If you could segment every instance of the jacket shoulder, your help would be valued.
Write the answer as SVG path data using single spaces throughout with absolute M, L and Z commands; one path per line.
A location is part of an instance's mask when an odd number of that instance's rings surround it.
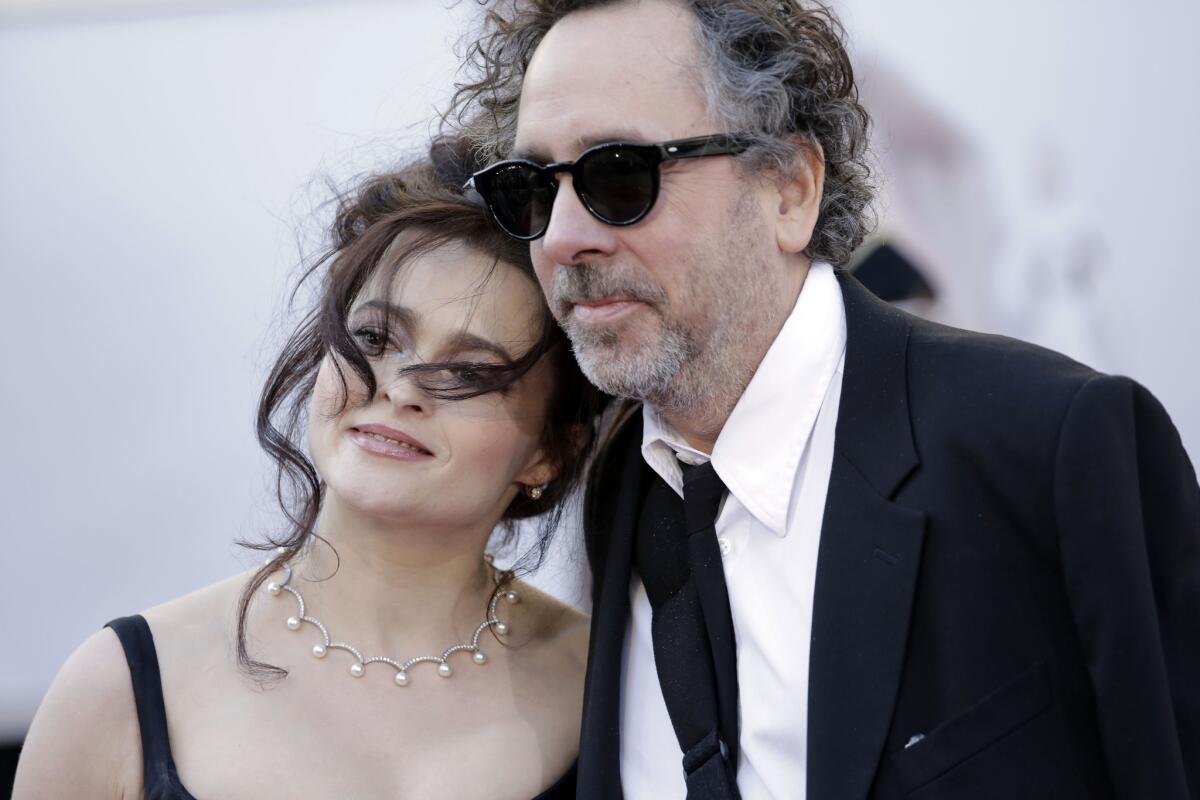
M 1048 467 L 1070 407 L 1086 384 L 1108 376 L 1063 354 L 1035 344 L 1005 336 L 968 331 L 923 320 L 912 321 L 907 358 L 910 404 L 915 431 L 942 431 L 948 443 L 984 449 L 991 453 L 1019 460 L 1032 459 L 1028 466 Z
M 1098 371 L 1063 354 L 1029 342 L 1001 335 L 983 333 L 956 328 L 912 317 L 908 359 L 910 379 L 920 386 L 927 381 L 935 381 L 942 387 L 970 393 L 973 387 L 982 398 L 1009 399 L 1019 407 L 1039 408 L 1043 411 L 1057 401 L 1064 408 L 1076 391 L 1090 380 L 1101 375 Z
M 924 469 L 954 486 L 971 474 L 1017 515 L 1050 509 L 1055 461 L 1065 421 L 1080 390 L 1102 375 L 1095 370 L 1050 349 L 1007 337 L 961 330 L 917 319 L 911 324 L 907 354 L 909 408 L 915 447 Z

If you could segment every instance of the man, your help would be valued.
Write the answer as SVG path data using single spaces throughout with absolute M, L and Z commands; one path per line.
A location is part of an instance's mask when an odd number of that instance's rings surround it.
M 477 47 L 478 77 L 456 99 L 482 152 L 503 159 L 472 179 L 502 228 L 529 242 L 537 274 L 586 374 L 602 389 L 643 404 L 614 434 L 596 469 L 589 506 L 589 553 L 595 576 L 594 612 L 579 769 L 581 798 L 684 798 L 1177 798 L 1200 797 L 1200 488 L 1168 415 L 1145 389 L 1031 345 L 942 327 L 891 309 L 838 269 L 862 239 L 871 194 L 862 155 L 866 125 L 836 21 L 828 11 L 787 0 L 524 0 L 496 8 Z

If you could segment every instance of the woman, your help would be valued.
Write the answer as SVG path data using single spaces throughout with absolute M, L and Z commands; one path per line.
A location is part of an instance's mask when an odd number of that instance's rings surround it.
M 586 617 L 494 567 L 484 552 L 498 525 L 537 515 L 549 531 L 563 499 L 575 485 L 590 442 L 598 397 L 582 378 L 542 299 L 523 246 L 490 227 L 485 211 L 446 186 L 427 165 L 368 182 L 336 216 L 333 251 L 305 277 L 319 279 L 319 302 L 288 342 L 263 390 L 258 437 L 280 468 L 280 497 L 291 524 L 264 567 L 111 624 L 85 642 L 62 669 L 33 721 L 16 778 L 15 797 L 445 797 L 548 798 L 571 797 L 587 639 Z M 307 454 L 297 437 L 307 417 Z

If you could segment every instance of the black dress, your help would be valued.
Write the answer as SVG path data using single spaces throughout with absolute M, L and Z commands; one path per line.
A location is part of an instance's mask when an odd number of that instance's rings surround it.
M 152 635 L 148 625 L 141 614 L 117 619 L 107 624 L 117 635 L 123 648 L 130 670 L 140 730 L 143 758 L 144 796 L 147 800 L 196 800 L 180 782 L 170 748 L 158 660 Z M 573 764 L 570 770 L 548 789 L 537 796 L 534 800 L 572 800 L 575 796 L 576 768 Z

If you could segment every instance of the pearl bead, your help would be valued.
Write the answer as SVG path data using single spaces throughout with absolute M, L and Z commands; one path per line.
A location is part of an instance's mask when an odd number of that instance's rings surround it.
M 287 548 L 283 546 L 278 546 L 278 547 L 274 549 L 277 554 L 282 554 L 286 552 L 287 552 Z
M 497 634 L 502 635 L 506 635 L 509 631 L 509 627 L 507 623 L 501 621 L 496 623 L 495 627 Z
M 317 658 L 322 658 L 326 656 L 327 652 L 326 646 L 322 644 L 318 644 L 313 646 L 312 651 L 313 656 Z
M 397 685 L 402 687 L 409 685 L 409 677 L 405 671 L 399 671 L 395 676 L 394 680 Z
M 481 665 L 485 663 L 487 659 L 485 654 L 481 651 L 475 651 L 472 656 L 474 663 Z
M 272 582 L 267 584 L 266 589 L 267 592 L 272 595 L 277 595 L 281 592 L 281 587 L 277 582 Z
M 301 626 L 301 621 L 299 617 L 293 616 L 294 617 L 289 617 L 286 623 L 288 628 L 294 631 L 298 630 Z
M 520 599 L 519 595 L 513 591 L 509 591 L 504 594 L 504 599 L 510 604 L 514 605 L 519 603 Z
M 438 666 L 438 672 L 440 676 L 447 678 L 451 676 L 452 672 L 451 666 L 447 663 L 443 663 Z
M 357 678 L 362 677 L 365 671 L 363 664 L 359 663 L 355 663 L 350 666 L 349 671 L 352 676 Z

